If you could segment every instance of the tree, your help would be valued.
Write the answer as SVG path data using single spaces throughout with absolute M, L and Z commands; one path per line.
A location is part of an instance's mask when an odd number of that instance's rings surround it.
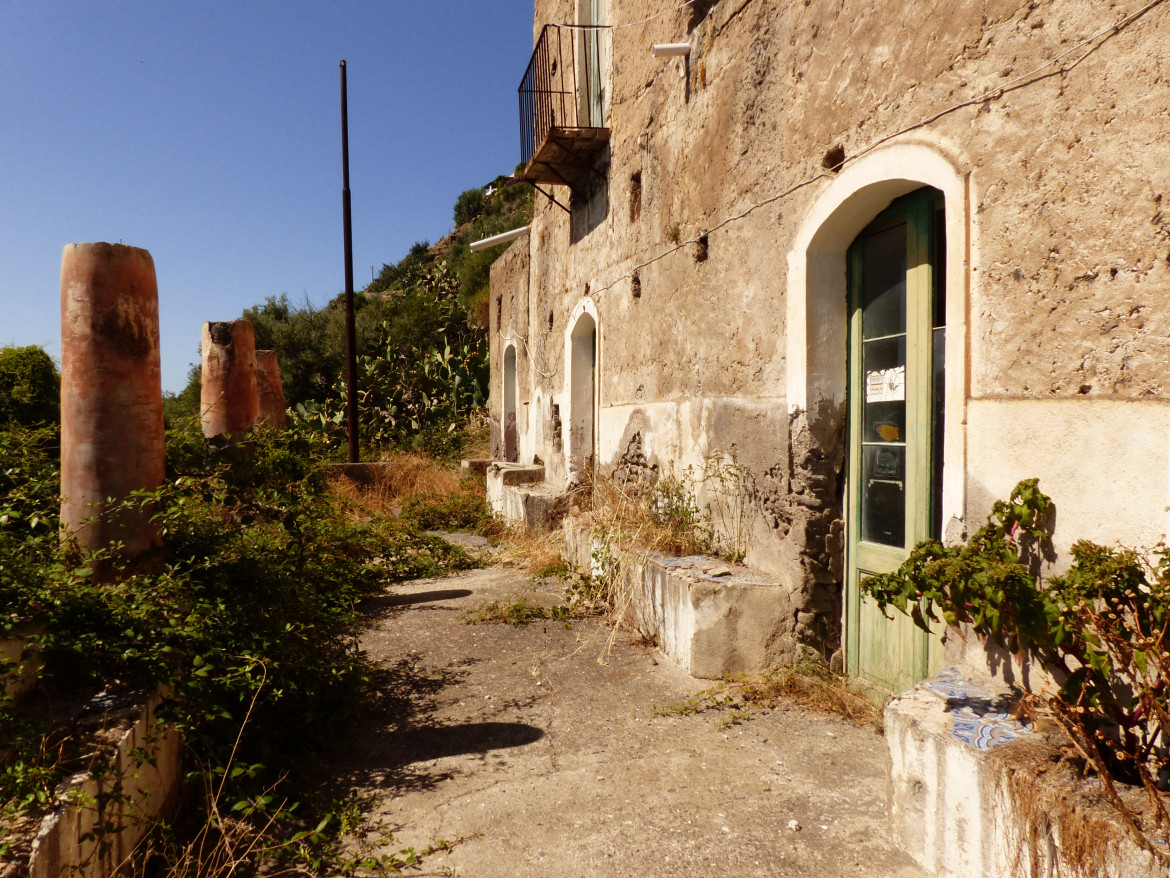
M 454 206 L 454 221 L 456 228 L 475 219 L 484 211 L 484 188 L 474 188 L 465 191 L 459 195 Z
M 44 350 L 37 346 L 15 347 L 7 346 L 0 349 L 0 426 L 9 425 L 32 426 L 36 424 L 54 424 L 60 422 L 60 377 L 54 362 Z
M 164 419 L 168 427 L 173 426 L 177 421 L 198 418 L 200 414 L 201 390 L 201 367 L 198 363 L 189 367 L 187 383 L 183 390 L 176 394 L 164 393 L 163 398 Z

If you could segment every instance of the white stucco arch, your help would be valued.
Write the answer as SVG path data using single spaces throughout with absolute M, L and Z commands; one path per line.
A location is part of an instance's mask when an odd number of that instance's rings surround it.
M 596 304 L 591 298 L 585 297 L 571 310 L 565 333 L 565 375 L 564 398 L 568 401 L 566 447 L 566 460 L 582 461 L 595 455 L 598 445 L 597 426 L 599 422 L 602 351 L 602 330 Z
M 945 201 L 947 319 L 945 435 L 944 439 L 943 522 L 963 517 L 965 498 L 965 409 L 967 394 L 967 312 L 970 290 L 971 217 L 969 204 L 970 174 L 935 146 L 917 142 L 902 142 L 883 147 L 847 164 L 812 203 L 802 222 L 788 258 L 786 305 L 787 402 L 790 412 L 838 412 L 843 430 L 847 380 L 846 368 L 848 309 L 846 282 L 846 251 L 860 231 L 893 200 L 926 185 L 942 191 Z

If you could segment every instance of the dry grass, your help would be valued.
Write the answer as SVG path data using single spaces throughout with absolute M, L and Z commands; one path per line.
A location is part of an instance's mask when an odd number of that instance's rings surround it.
M 746 703 L 773 706 L 781 702 L 819 713 L 837 715 L 860 727 L 882 728 L 882 709 L 846 677 L 832 673 L 821 664 L 809 661 L 790 668 L 778 668 L 742 677 L 727 683 L 724 691 L 736 695 Z
M 580 605 L 607 617 L 611 629 L 598 659 L 604 661 L 618 640 L 620 630 L 633 631 L 640 643 L 657 644 L 659 631 L 651 615 L 638 599 L 644 554 L 630 549 L 676 556 L 704 554 L 712 547 L 705 514 L 697 507 L 688 482 L 666 474 L 652 486 L 616 482 L 611 478 L 601 478 L 583 486 L 579 493 L 579 520 L 601 543 L 593 552 L 590 581 L 580 585 L 573 599 Z
M 727 712 L 721 722 L 723 726 L 735 725 L 749 718 L 760 709 L 770 709 L 783 704 L 795 706 L 810 712 L 839 716 L 862 728 L 882 729 L 882 713 L 880 708 L 845 677 L 834 674 L 818 662 L 806 661 L 794 667 L 773 669 L 734 677 L 676 704 L 655 710 L 660 714 L 695 714 L 712 710 Z
M 1120 821 L 1116 803 L 1111 801 L 1103 786 L 1093 786 L 1086 767 L 1069 738 L 1062 733 L 1051 731 L 1044 735 L 1027 736 L 1012 742 L 1011 746 L 995 748 L 987 754 L 1000 767 L 999 786 L 1011 801 L 1020 819 L 1019 831 L 1006 838 L 1010 850 L 1014 848 L 1012 874 L 1040 874 L 1041 856 L 1054 836 L 1059 838 L 1059 849 L 1064 868 L 1058 868 L 1057 874 L 1092 876 L 1108 874 L 1108 865 L 1117 864 L 1127 830 L 1136 846 L 1140 846 L 1135 831 L 1147 845 L 1151 844 L 1139 828 Z M 1139 788 L 1131 787 L 1124 791 L 1131 813 L 1141 814 L 1142 795 Z M 1157 847 L 1151 854 L 1156 857 L 1163 856 Z
M 623 544 L 669 555 L 703 554 L 710 549 L 710 531 L 685 482 L 665 475 L 651 490 L 635 484 L 624 484 L 609 478 L 600 478 L 583 488 L 582 495 L 588 498 L 580 520 L 594 532 L 600 531 L 613 535 Z
M 550 532 L 542 532 L 522 527 L 505 528 L 501 525 L 502 546 L 497 556 L 499 562 L 538 576 L 544 575 L 564 564 L 565 539 L 563 530 L 558 529 Z
M 331 473 L 328 477 L 330 491 L 348 502 L 361 513 L 398 516 L 408 500 L 432 500 L 459 494 L 471 494 L 471 489 L 461 479 L 461 472 L 455 467 L 441 463 L 428 455 L 410 452 L 391 451 L 385 453 L 377 463 L 372 481 L 364 485 L 339 473 Z

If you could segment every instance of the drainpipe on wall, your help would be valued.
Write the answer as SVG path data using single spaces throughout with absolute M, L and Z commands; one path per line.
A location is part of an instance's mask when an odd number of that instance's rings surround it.
M 491 247 L 500 244 L 506 243 L 515 240 L 528 232 L 531 227 L 526 225 L 522 227 L 505 232 L 473 242 L 469 245 L 471 252 L 477 252 Z

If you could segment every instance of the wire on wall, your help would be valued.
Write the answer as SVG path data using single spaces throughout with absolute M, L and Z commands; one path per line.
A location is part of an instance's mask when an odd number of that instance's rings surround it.
M 686 0 L 686 2 L 672 8 L 637 21 L 612 26 L 614 30 L 619 30 L 639 26 L 656 19 L 671 14 L 694 4 L 697 0 Z
M 529 346 L 526 336 L 506 335 L 501 330 L 497 330 L 498 335 L 505 346 L 510 342 L 520 341 L 524 348 L 527 356 L 535 372 L 543 378 L 549 379 L 553 378 L 559 369 L 559 367 L 554 367 L 549 371 L 542 370 L 538 364 L 538 360 L 535 354 Z M 543 340 L 547 342 L 548 332 L 542 334 Z

